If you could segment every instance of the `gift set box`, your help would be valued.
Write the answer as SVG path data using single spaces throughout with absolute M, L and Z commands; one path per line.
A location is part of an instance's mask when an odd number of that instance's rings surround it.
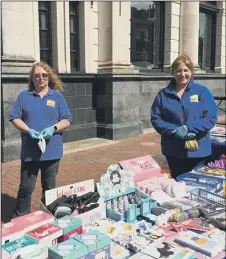
M 12 221 L 14 224 L 19 226 L 23 228 L 25 233 L 32 230 L 47 223 L 49 223 L 53 222 L 54 218 L 53 216 L 43 211 L 39 210 L 25 215 L 23 216 L 12 219 Z
M 54 245 L 58 243 L 58 238 L 62 236 L 63 234 L 63 230 L 58 226 L 48 223 L 41 226 L 39 227 L 26 233 L 26 235 L 31 237 L 35 240 L 36 240 L 39 245 L 44 248 L 46 247 L 46 259 L 48 256 L 48 247 Z
M 135 222 L 138 215 L 147 216 L 151 211 L 151 205 L 152 205 L 150 197 L 146 195 L 146 194 L 135 188 L 135 184 L 133 178 L 133 173 L 127 170 L 123 169 L 122 170 L 118 164 L 114 164 L 109 166 L 106 173 L 101 176 L 101 181 L 97 184 L 97 188 L 100 195 L 106 202 L 106 213 L 107 217 L 116 221 L 125 221 L 131 223 Z
M 29 258 L 36 259 L 46 259 L 46 249 L 40 247 L 42 246 L 38 245 L 38 241 L 29 236 L 25 236 L 23 237 L 18 239 L 3 245 L 2 244 L 2 249 L 6 255 L 13 259 L 19 257 L 17 258 L 26 259 L 24 258 L 29 259 Z
M 129 171 L 133 173 L 134 181 L 136 183 L 147 179 L 154 176 L 161 176 L 161 169 L 160 167 L 154 159 L 149 155 L 141 157 L 139 157 L 132 159 L 121 161 L 119 163 L 123 169 L 129 170 Z
M 49 259 L 76 259 L 80 258 L 87 259 L 106 259 L 110 258 L 110 238 L 104 234 L 100 232 L 95 230 L 92 230 L 82 235 L 79 235 L 57 245 L 49 248 Z
M 46 191 L 44 199 L 41 200 L 40 207 L 41 210 L 51 214 L 47 207 L 49 205 L 59 198 L 60 198 L 64 195 L 68 196 L 75 195 L 75 194 L 78 196 L 83 195 L 90 192 L 94 192 L 95 188 L 94 179 L 84 181 L 77 183 L 65 186 L 60 187 Z M 81 214 L 74 213 L 70 214 L 76 216 L 82 220 L 82 225 L 87 224 L 90 222 L 101 219 L 106 217 L 106 212 L 104 200 L 100 197 L 97 203 L 98 203 L 98 207 L 95 208 L 91 210 Z M 43 202 L 45 199 L 45 203 Z
M 24 236 L 24 232 L 22 227 L 16 225 L 12 222 L 8 222 L 10 223 L 2 224 L 2 244 L 6 244 L 7 243 L 15 240 L 20 238 Z
M 83 233 L 82 224 L 82 220 L 76 216 L 70 215 L 71 216 L 66 216 L 60 219 L 55 220 L 53 223 L 54 225 L 58 226 L 62 229 L 63 233 L 63 235 L 59 237 L 58 241 L 61 242 L 65 241 L 76 235 L 81 234 Z

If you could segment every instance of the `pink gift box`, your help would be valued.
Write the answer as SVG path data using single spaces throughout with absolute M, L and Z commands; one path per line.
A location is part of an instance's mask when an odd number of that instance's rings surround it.
M 47 223 L 50 223 L 54 221 L 54 217 L 51 215 L 43 211 L 39 210 L 34 212 L 33 212 L 23 216 L 13 219 L 12 220 L 13 223 L 23 228 L 25 233 L 34 229 Z
M 58 243 L 58 238 L 62 236 L 63 234 L 63 229 L 55 225 L 48 223 L 41 226 L 26 233 L 26 235 L 31 237 L 37 241 L 40 246 L 40 247 L 45 248 L 45 253 L 47 259 L 48 257 L 48 247 L 55 245 Z
M 20 238 L 24 236 L 24 232 L 22 227 L 16 225 L 12 222 L 8 222 L 10 223 L 2 224 L 2 231 L 1 229 L 2 235 L 2 244 L 4 244 L 15 240 Z
M 122 167 L 123 168 L 133 172 L 134 177 L 134 181 L 135 183 L 143 181 L 154 176 L 161 176 L 161 169 L 160 167 L 154 159 L 149 155 L 141 157 L 139 157 L 132 159 L 121 161 L 119 162 Z
M 45 246 L 50 246 L 54 245 L 58 243 L 57 240 L 59 237 L 63 235 L 63 229 L 58 226 L 48 223 L 41 226 L 26 233 L 26 235 L 31 236 L 32 238 L 37 240 L 40 245 Z

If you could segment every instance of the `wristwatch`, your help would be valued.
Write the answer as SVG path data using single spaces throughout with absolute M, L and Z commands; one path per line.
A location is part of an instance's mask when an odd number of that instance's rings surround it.
M 56 124 L 54 127 L 55 131 L 57 131 L 58 130 Z

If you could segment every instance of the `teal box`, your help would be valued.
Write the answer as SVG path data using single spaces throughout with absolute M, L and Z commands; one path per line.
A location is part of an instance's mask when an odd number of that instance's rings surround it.
M 62 236 L 57 240 L 60 242 L 66 241 L 67 240 L 76 235 L 81 234 L 82 234 L 82 220 L 75 216 L 71 215 L 69 216 L 65 216 L 60 219 L 56 220 L 53 221 L 52 224 L 56 225 L 62 228 L 63 230 L 63 236 Z
M 130 223 L 134 223 L 137 219 L 136 220 L 137 216 L 137 205 L 135 204 L 130 204 L 127 211 L 127 222 Z
M 140 215 L 145 216 L 151 213 L 151 210 L 153 201 L 148 195 L 136 188 L 135 191 L 137 193 L 140 195 L 141 195 L 141 205 L 139 209 L 136 205 L 136 208 L 135 210 L 136 216 Z M 133 212 L 131 210 L 128 214 L 128 211 L 121 213 L 116 213 L 116 212 L 112 210 L 107 208 L 106 211 L 107 218 L 114 219 L 112 220 L 119 221 L 124 221 L 130 223 L 135 222 L 130 216 L 130 219 L 127 218 L 127 215 L 129 215 Z
M 102 248 L 103 248 L 109 245 L 111 241 L 109 237 L 101 232 L 94 230 L 92 230 L 87 232 L 82 235 L 80 235 L 76 237 L 73 238 L 78 241 L 79 241 L 84 244 L 88 247 L 88 252 L 90 253 Z
M 88 254 L 88 249 L 86 245 L 72 238 L 66 241 L 54 246 L 48 248 L 48 259 L 78 259 Z
M 74 237 L 71 239 L 49 248 L 48 253 L 48 259 L 95 259 L 102 259 L 102 258 L 106 259 L 110 258 L 110 242 L 111 242 L 110 238 L 106 235 L 100 232 L 95 230 L 91 230 L 86 233 L 85 234 Z
M 11 242 L 7 243 L 3 245 L 2 244 L 2 249 L 6 251 L 7 253 L 11 255 L 17 251 L 18 249 L 25 248 L 25 247 L 33 245 L 38 244 L 38 241 L 29 236 L 25 236 Z

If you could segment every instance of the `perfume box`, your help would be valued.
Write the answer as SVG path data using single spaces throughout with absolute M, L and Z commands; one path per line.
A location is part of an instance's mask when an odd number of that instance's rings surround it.
M 88 253 L 88 249 L 86 245 L 72 238 L 59 244 L 48 248 L 48 259 L 74 259 L 85 258 L 85 257 Z
M 81 235 L 75 236 L 74 239 L 86 245 L 88 249 L 88 252 L 91 253 L 95 251 L 103 248 L 110 245 L 111 240 L 110 239 L 108 236 L 101 232 L 96 230 L 91 230 Z
M 5 224 L 2 224 L 2 228 L 1 232 L 2 236 L 2 244 L 6 244 L 7 243 L 15 240 L 20 238 L 24 236 L 24 232 L 22 227 L 16 225 L 12 222 L 9 222 Z
M 132 172 L 133 174 L 135 184 L 136 183 L 147 179 L 154 176 L 161 176 L 161 169 L 160 167 L 154 159 L 149 155 L 141 157 L 139 157 L 132 159 L 121 161 L 119 163 L 123 169 L 126 169 Z
M 82 224 L 82 220 L 76 216 L 70 215 L 71 216 L 66 216 L 60 219 L 55 220 L 53 223 L 55 225 L 60 227 L 63 231 L 63 235 L 59 237 L 58 241 L 61 242 L 65 241 L 79 234 L 81 234 L 83 233 Z
M 52 247 L 49 247 L 49 259 L 79 259 L 77 258 L 89 259 L 93 258 L 98 259 L 105 259 L 110 258 L 110 238 L 102 233 L 98 231 L 94 230 L 91 230 L 84 234 L 79 236 L 77 236 Z
M 46 248 L 46 259 L 48 256 L 48 247 L 54 245 L 58 243 L 58 238 L 63 235 L 63 230 L 58 226 L 48 223 L 46 224 L 28 232 L 27 231 L 27 235 L 31 237 L 38 242 L 41 247 Z
M 24 236 L 18 239 L 3 245 L 2 246 L 2 250 L 4 251 L 14 259 L 15 258 L 19 255 L 23 254 L 25 249 L 27 249 L 27 247 L 30 247 L 33 251 L 40 248 L 38 245 L 38 241 L 29 236 Z
M 12 220 L 13 223 L 23 228 L 25 233 L 30 231 L 43 225 L 47 223 L 50 223 L 54 221 L 54 217 L 51 215 L 43 211 L 39 210 L 34 212 L 33 212 L 17 218 L 13 219 Z

